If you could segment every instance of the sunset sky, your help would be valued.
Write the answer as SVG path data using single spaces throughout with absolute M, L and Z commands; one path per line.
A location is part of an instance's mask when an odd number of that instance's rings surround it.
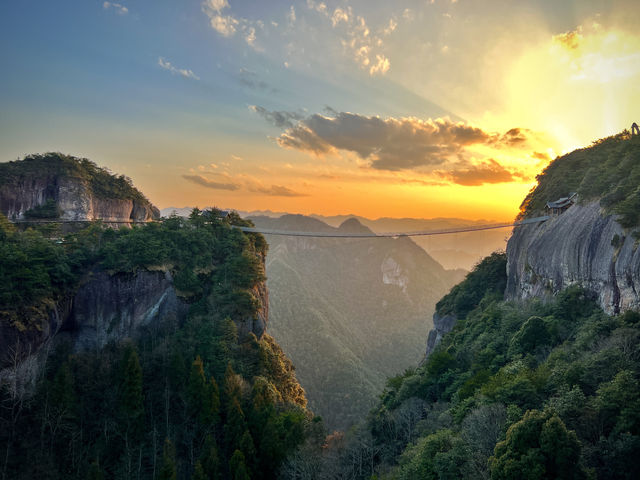
M 191 206 L 333 214 L 353 213 L 369 217 L 451 217 L 500 220 L 512 219 L 538 173 L 556 156 L 622 130 L 640 119 L 640 9 L 636 1 L 397 0 L 296 0 L 117 0 L 3 0 L 0 7 L 0 162 L 37 152 L 58 151 L 88 158 L 118 173 L 125 173 L 159 208 Z

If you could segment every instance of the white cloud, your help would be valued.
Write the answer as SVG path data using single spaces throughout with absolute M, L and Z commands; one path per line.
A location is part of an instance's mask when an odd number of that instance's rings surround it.
M 212 28 L 225 37 L 229 37 L 236 33 L 236 26 L 240 22 L 232 16 L 215 15 L 210 17 L 210 23 Z
M 103 9 L 108 10 L 108 9 L 112 9 L 119 15 L 126 15 L 129 11 L 127 7 L 121 4 L 107 1 L 103 1 Z
M 228 1 L 226 0 L 207 0 L 204 2 L 204 6 L 214 11 L 219 12 L 223 10 L 224 9 L 229 7 Z
M 391 18 L 387 27 L 386 27 L 382 30 L 384 35 L 387 36 L 394 32 L 398 25 L 397 21 L 393 18 Z
M 255 43 L 256 39 L 256 32 L 255 28 L 251 27 L 248 27 L 246 31 L 245 40 L 248 45 L 255 49 L 257 48 Z
M 350 17 L 349 13 L 351 12 L 351 7 L 345 10 L 339 7 L 335 9 L 331 18 L 332 24 L 335 27 L 341 22 L 349 23 Z
M 364 17 L 354 14 L 351 7 L 347 7 L 346 9 L 336 8 L 331 18 L 333 28 L 344 33 L 340 41 L 344 49 L 352 55 L 355 62 L 363 69 L 367 70 L 370 75 L 385 74 L 390 68 L 390 61 L 382 51 L 384 44 L 382 38 L 376 34 L 372 34 Z M 386 28 L 380 30 L 383 35 L 387 35 L 393 31 L 397 26 L 397 22 L 392 18 Z
M 387 73 L 390 67 L 390 63 L 388 58 L 380 54 L 376 54 L 376 62 L 370 67 L 369 72 L 371 75 L 378 74 L 378 73 L 383 74 Z
M 167 60 L 162 57 L 158 57 L 158 65 L 162 68 L 169 71 L 173 74 L 178 74 L 185 78 L 196 80 L 201 80 L 192 70 L 188 69 L 182 69 L 178 68 L 173 65 Z
M 317 2 L 313 0 L 307 0 L 307 4 L 308 8 L 316 11 L 323 14 L 328 15 L 329 13 L 327 7 L 327 5 L 323 2 Z
M 296 14 L 295 9 L 293 5 L 292 6 L 291 4 L 289 13 L 287 15 L 290 25 L 291 24 L 295 23 L 296 19 Z
M 229 37 L 234 35 L 240 22 L 240 21 L 231 15 L 222 15 L 221 12 L 225 9 L 229 8 L 228 0 L 205 0 L 202 5 L 202 10 L 209 18 L 211 27 L 224 37 Z

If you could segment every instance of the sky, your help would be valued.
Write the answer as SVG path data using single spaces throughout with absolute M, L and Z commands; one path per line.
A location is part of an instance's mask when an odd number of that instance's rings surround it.
M 517 213 L 520 203 L 546 165 L 557 156 L 623 130 L 640 119 L 640 10 L 635 1 L 380 0 L 117 0 L 3 0 L 0 5 L 0 161 L 16 160 L 28 154 L 57 151 L 89 159 L 117 173 L 126 174 L 159 208 L 193 206 L 332 215 L 352 213 L 368 217 L 455 217 L 469 219 L 511 220 Z

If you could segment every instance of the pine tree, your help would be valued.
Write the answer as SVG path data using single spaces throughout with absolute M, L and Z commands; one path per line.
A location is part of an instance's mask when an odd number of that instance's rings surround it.
M 166 438 L 163 450 L 163 464 L 158 477 L 159 480 L 176 480 L 177 474 L 175 459 L 175 449 L 169 438 Z
M 142 432 L 142 426 L 144 410 L 142 382 L 142 372 L 137 353 L 133 345 L 129 344 L 125 349 L 122 362 L 119 398 L 119 403 L 121 415 L 125 424 L 126 434 L 132 438 L 137 438 Z
M 200 461 L 201 464 L 205 473 L 210 480 L 220 480 L 220 462 L 218 454 L 218 450 L 214 438 L 210 435 L 208 435 L 205 441 L 205 445 L 203 449 Z
M 208 393 L 202 358 L 198 355 L 192 364 L 187 389 L 187 404 L 189 416 L 193 419 L 201 420 L 204 417 L 210 416 L 204 411 L 210 402 L 208 402 L 206 398 Z
M 206 474 L 200 461 L 198 461 L 194 467 L 194 471 L 191 477 L 191 480 L 209 480 L 209 478 Z
M 229 468 L 232 480 L 250 480 L 249 472 L 248 473 L 244 456 L 240 450 L 235 450 L 229 462 Z

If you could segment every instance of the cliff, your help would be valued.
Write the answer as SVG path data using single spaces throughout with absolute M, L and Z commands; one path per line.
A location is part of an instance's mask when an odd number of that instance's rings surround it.
M 31 155 L 22 160 L 0 164 L 0 212 L 13 221 L 31 219 L 56 219 L 82 221 L 102 219 L 106 222 L 143 222 L 159 218 L 159 212 L 131 183 L 126 177 L 114 175 L 87 160 L 55 153 L 48 153 L 43 155 Z
M 626 131 L 617 135 L 596 141 L 590 147 L 577 150 L 556 159 L 537 177 L 538 185 L 526 197 L 521 207 L 521 217 L 531 217 L 543 214 L 545 204 L 565 196 L 570 192 L 577 192 L 577 202 L 561 214 L 553 216 L 544 223 L 526 225 L 515 228 L 507 246 L 508 265 L 507 299 L 523 299 L 533 297 L 548 297 L 571 285 L 579 285 L 592 295 L 606 313 L 615 314 L 640 307 L 638 295 L 640 268 L 640 254 L 637 250 L 638 230 L 640 223 L 640 136 L 631 137 Z
M 260 235 L 246 235 L 231 226 L 229 222 L 243 222 L 235 213 L 224 219 L 210 211 L 191 221 L 174 219 L 116 231 L 97 224 L 53 242 L 35 230 L 19 231 L 6 221 L 0 223 L 0 246 L 5 261 L 0 271 L 0 384 L 9 381 L 13 388 L 21 389 L 34 381 L 49 352 L 62 342 L 68 342 L 72 352 L 98 351 L 110 342 L 139 337 L 141 332 L 163 328 L 177 329 L 189 318 L 206 318 L 213 323 L 232 322 L 240 342 L 263 338 L 268 320 L 268 294 L 264 276 L 266 244 Z
M 601 308 L 609 314 L 616 314 L 626 310 L 640 307 L 638 292 L 640 285 L 640 252 L 637 248 L 637 240 L 617 222 L 614 215 L 606 215 L 597 201 L 582 205 L 574 205 L 565 212 L 541 224 L 533 224 L 517 227 L 507 245 L 508 263 L 507 267 L 508 279 L 506 293 L 506 299 L 538 297 L 548 297 L 571 285 L 578 284 L 593 294 Z

